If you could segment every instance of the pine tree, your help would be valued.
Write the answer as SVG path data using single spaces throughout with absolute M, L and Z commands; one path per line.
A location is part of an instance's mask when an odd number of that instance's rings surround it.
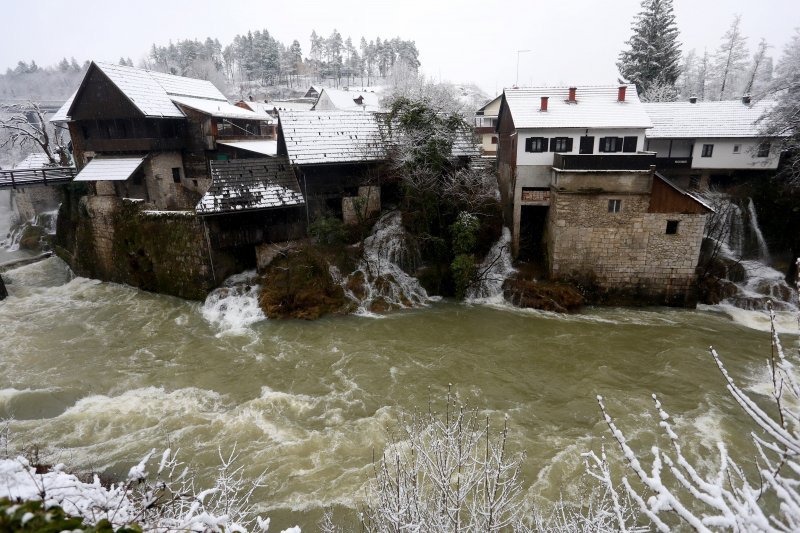
M 632 26 L 633 34 L 627 43 L 630 49 L 621 51 L 617 65 L 622 76 L 636 84 L 639 93 L 646 91 L 652 84 L 674 86 L 680 72 L 681 51 L 678 41 L 678 32 L 673 11 L 672 0 L 642 0 L 640 13 L 635 16 Z

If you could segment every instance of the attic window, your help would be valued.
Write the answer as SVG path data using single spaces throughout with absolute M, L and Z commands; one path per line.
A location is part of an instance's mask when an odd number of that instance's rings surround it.
M 666 225 L 666 229 L 665 234 L 670 235 L 675 235 L 678 233 L 679 221 L 677 220 L 668 220 Z

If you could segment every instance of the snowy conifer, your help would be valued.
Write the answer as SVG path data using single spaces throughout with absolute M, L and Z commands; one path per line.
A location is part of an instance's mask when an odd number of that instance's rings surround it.
M 636 15 L 632 26 L 633 34 L 628 42 L 629 49 L 621 51 L 617 65 L 622 76 L 636 84 L 638 90 L 641 94 L 654 84 L 674 86 L 680 72 L 681 54 L 677 28 L 673 11 L 672 0 L 642 0 L 642 10 Z

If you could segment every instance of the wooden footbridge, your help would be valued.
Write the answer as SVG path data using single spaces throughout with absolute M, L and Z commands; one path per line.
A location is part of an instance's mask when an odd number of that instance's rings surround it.
M 77 173 L 75 167 L 43 167 L 45 168 L 32 169 L 0 170 L 0 190 L 65 184 L 71 182 Z

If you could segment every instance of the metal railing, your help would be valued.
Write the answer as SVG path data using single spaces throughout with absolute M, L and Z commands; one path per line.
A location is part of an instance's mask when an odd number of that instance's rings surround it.
M 10 189 L 38 186 L 44 186 L 64 184 L 71 182 L 77 173 L 75 167 L 44 167 L 46 168 L 33 169 L 0 170 L 0 189 Z

